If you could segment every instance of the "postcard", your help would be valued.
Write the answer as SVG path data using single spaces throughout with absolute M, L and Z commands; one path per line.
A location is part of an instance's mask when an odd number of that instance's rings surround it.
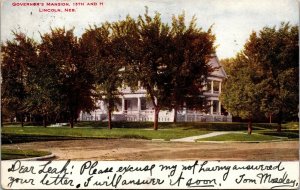
M 1 185 L 3 189 L 295 189 L 299 188 L 299 14 L 298 1 L 284 0 L 226 0 L 159 0 L 1 0 Z

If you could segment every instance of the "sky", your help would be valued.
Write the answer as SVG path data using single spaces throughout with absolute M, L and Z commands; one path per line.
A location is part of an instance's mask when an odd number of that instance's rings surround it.
M 212 30 L 216 37 L 215 46 L 217 47 L 216 52 L 220 59 L 234 57 L 242 48 L 253 30 L 257 32 L 266 26 L 270 27 L 279 26 L 281 22 L 289 22 L 294 25 L 299 23 L 299 2 L 296 0 L 1 0 L 1 42 L 12 39 L 12 31 L 20 31 L 25 33 L 29 36 L 39 40 L 41 34 L 49 32 L 50 28 L 63 27 L 67 29 L 75 27 L 74 33 L 79 36 L 91 25 L 99 25 L 104 22 L 124 19 L 128 14 L 135 18 L 145 12 L 145 5 L 149 8 L 150 15 L 154 15 L 156 11 L 160 13 L 163 21 L 170 23 L 173 15 L 185 13 L 187 23 L 191 20 L 192 16 L 196 15 L 197 21 L 197 26 L 206 30 L 212 26 Z M 27 3 L 69 3 L 70 7 L 40 6 L 18 6 L 18 3 Z M 75 12 L 53 12 L 52 13 L 40 12 L 40 10 L 45 8 L 58 9 L 62 9 L 62 11 L 66 8 L 75 9 Z M 75 2 L 80 3 L 84 3 L 84 6 L 73 6 Z M 86 5 L 93 2 L 98 4 L 95 6 Z

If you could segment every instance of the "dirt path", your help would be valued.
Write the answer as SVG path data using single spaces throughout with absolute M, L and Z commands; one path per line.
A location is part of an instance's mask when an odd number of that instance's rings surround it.
M 212 132 L 207 134 L 195 136 L 192 136 L 183 138 L 175 139 L 171 139 L 171 141 L 176 142 L 195 142 L 199 139 L 201 139 L 211 137 L 227 134 L 233 134 L 231 133 L 238 134 L 243 134 L 243 132 L 226 131 L 222 131 L 220 132 Z
M 75 140 L 59 141 L 39 142 L 25 143 L 13 145 L 1 145 L 4 147 L 40 150 L 48 150 L 55 154 L 57 160 L 64 160 L 68 159 L 77 160 L 197 160 L 251 160 L 298 160 L 299 156 L 299 141 L 270 142 L 266 143 L 195 143 L 173 142 L 156 142 L 144 140 L 116 139 L 95 139 L 91 140 Z

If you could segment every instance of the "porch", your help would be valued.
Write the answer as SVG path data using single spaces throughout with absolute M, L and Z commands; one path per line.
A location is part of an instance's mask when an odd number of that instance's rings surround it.
M 147 101 L 146 97 L 140 97 L 122 97 L 117 105 L 116 104 L 115 110 L 112 115 L 112 120 L 115 121 L 145 122 L 154 122 L 154 108 L 151 101 Z M 178 122 L 231 122 L 233 118 L 229 115 L 223 115 L 220 102 L 214 99 L 213 100 L 209 100 L 211 104 L 210 110 L 206 113 L 197 111 L 187 110 L 181 110 L 177 112 L 177 116 L 176 118 Z M 99 105 L 99 109 L 94 111 L 89 114 L 85 113 L 80 114 L 79 120 L 84 121 L 107 121 L 108 117 L 107 118 L 106 104 L 102 101 Z M 174 117 L 175 111 L 161 110 L 159 114 L 158 122 L 174 122 Z

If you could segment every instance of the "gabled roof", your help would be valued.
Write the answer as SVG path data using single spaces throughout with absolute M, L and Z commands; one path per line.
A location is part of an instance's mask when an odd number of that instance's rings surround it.
M 215 54 L 213 55 L 212 56 L 208 64 L 212 66 L 214 68 L 218 68 L 214 70 L 210 75 L 213 76 L 224 78 L 228 77 L 227 76 L 225 71 L 223 67 L 220 63 L 217 56 Z

